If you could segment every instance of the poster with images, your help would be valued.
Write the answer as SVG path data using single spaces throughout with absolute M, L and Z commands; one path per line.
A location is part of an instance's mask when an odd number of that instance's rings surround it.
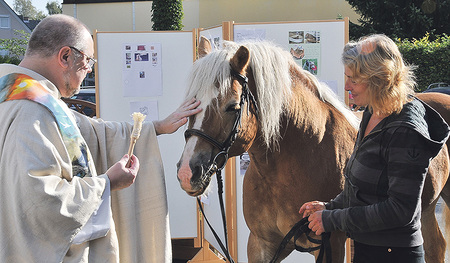
M 123 97 L 139 97 L 162 96 L 162 72 L 161 43 L 143 43 L 135 44 L 127 43 L 123 45 L 122 61 L 123 65 Z
M 304 69 L 317 76 L 320 76 L 320 59 L 321 55 L 320 48 L 320 31 L 306 30 L 300 30 L 296 31 L 288 31 L 288 41 L 290 52 L 296 62 Z

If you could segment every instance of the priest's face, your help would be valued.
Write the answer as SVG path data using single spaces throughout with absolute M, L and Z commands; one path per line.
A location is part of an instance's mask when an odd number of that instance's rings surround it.
M 72 62 L 64 75 L 65 79 L 64 91 L 61 91 L 61 95 L 64 97 L 70 97 L 79 92 L 81 84 L 88 72 L 89 74 L 92 70 L 93 64 L 93 57 L 94 51 L 92 38 L 89 36 L 87 39 L 88 43 L 84 49 L 74 47 L 70 47 L 73 64 Z

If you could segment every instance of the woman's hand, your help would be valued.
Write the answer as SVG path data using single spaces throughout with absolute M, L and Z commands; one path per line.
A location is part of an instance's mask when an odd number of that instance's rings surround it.
M 300 214 L 304 217 L 310 216 L 312 214 L 317 211 L 320 211 L 325 209 L 325 204 L 324 202 L 316 201 L 310 201 L 312 202 L 308 202 L 302 205 L 299 211 Z
M 316 235 L 320 235 L 325 232 L 322 220 L 322 210 L 315 212 L 309 216 L 308 221 L 310 222 L 308 226 Z
M 325 210 L 325 204 L 324 202 L 316 201 L 312 201 L 306 203 L 302 205 L 299 211 L 299 213 L 304 217 L 308 217 L 309 215 L 308 221 L 310 222 L 308 226 L 316 235 L 321 235 L 324 231 L 325 233 L 322 221 L 322 211 Z

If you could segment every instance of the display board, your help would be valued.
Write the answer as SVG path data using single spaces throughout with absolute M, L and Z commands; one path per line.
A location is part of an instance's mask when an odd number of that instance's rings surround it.
M 125 121 L 132 122 L 131 113 L 145 109 L 148 115 L 146 121 L 156 118 L 163 119 L 176 110 L 183 100 L 187 76 L 194 60 L 195 49 L 194 44 L 195 40 L 194 31 L 174 31 L 170 32 L 97 32 L 95 38 L 96 53 L 98 58 L 97 85 L 97 105 L 99 109 L 99 116 L 105 120 Z M 172 238 L 197 237 L 197 216 L 195 199 L 187 195 L 180 187 L 176 177 L 176 165 L 181 155 L 184 145 L 183 129 L 179 129 L 175 134 L 157 136 L 164 166 L 170 219 L 170 226 Z
M 297 63 L 314 74 L 321 81 L 329 85 L 335 92 L 341 100 L 345 102 L 344 77 L 344 68 L 341 62 L 341 56 L 344 46 L 348 41 L 348 19 L 340 20 L 295 22 L 266 23 L 244 24 L 234 23 L 234 29 L 233 40 L 239 42 L 248 39 L 261 39 L 270 41 L 287 50 L 290 51 Z
M 237 42 L 242 42 L 246 40 L 263 40 L 272 42 L 290 52 L 298 64 L 316 76 L 321 81 L 331 87 L 342 101 L 346 101 L 346 93 L 344 89 L 344 68 L 341 62 L 340 57 L 344 46 L 348 41 L 348 18 L 341 20 L 288 22 L 272 23 L 244 23 L 224 22 L 221 26 L 199 31 L 199 35 L 209 39 L 214 50 L 221 47 L 224 40 L 231 40 Z M 245 170 L 241 168 L 247 166 L 244 162 L 248 161 L 245 157 L 229 159 L 229 165 L 234 161 L 234 168 L 233 175 L 225 174 L 225 185 L 234 184 L 235 192 L 230 194 L 231 198 L 226 198 L 225 203 L 237 202 L 231 206 L 235 208 L 234 215 L 227 215 L 229 235 L 235 231 L 235 236 L 229 236 L 231 256 L 237 255 L 237 262 L 242 263 L 247 262 L 247 241 L 249 233 L 243 214 L 242 201 L 242 187 Z M 213 226 L 224 241 L 215 180 L 213 180 L 210 194 L 204 206 L 208 217 Z M 306 253 L 294 253 L 283 261 L 284 263 L 303 262 L 314 262 L 314 257 Z M 209 229 L 205 229 L 205 238 L 215 247 L 220 250 L 214 238 Z M 238 249 L 234 254 L 232 249 Z M 305 66 L 310 63 L 309 67 Z
M 203 35 L 210 40 L 214 48 L 220 48 L 224 40 L 243 41 L 247 39 L 258 39 L 270 41 L 289 51 L 300 65 L 317 76 L 319 80 L 328 84 L 335 92 L 341 100 L 345 101 L 343 65 L 340 61 L 340 55 L 348 38 L 348 19 L 343 20 L 267 23 L 243 23 L 225 22 L 220 26 L 196 31 L 146 32 L 97 32 L 95 37 L 96 53 L 99 61 L 97 72 L 97 100 L 100 118 L 107 120 L 130 121 L 131 112 L 144 108 L 148 109 L 150 118 L 163 118 L 170 114 L 182 103 L 186 86 L 186 79 L 195 58 L 196 38 Z M 184 145 L 183 128 L 171 135 L 158 136 L 164 166 L 170 217 L 171 238 L 204 238 L 216 248 L 219 247 L 212 234 L 199 220 L 195 199 L 188 196 L 180 187 L 176 177 L 176 164 L 181 155 Z M 227 218 L 230 247 L 230 253 L 236 261 L 242 263 L 247 262 L 246 248 L 249 231 L 244 220 L 242 206 L 242 185 L 245 171 L 240 164 L 247 159 L 234 158 L 229 161 L 226 169 L 222 174 L 225 180 Z M 216 179 L 213 178 L 209 196 L 203 199 L 205 211 L 210 221 L 223 240 L 222 224 L 218 199 Z M 314 257 L 305 253 L 294 253 L 282 262 L 314 262 Z M 142 91 L 141 87 L 150 87 Z
M 348 41 L 348 19 L 340 20 L 296 22 L 264 23 L 234 23 L 232 35 L 235 42 L 242 42 L 246 40 L 264 40 L 272 42 L 290 52 L 299 65 L 306 69 L 304 66 L 307 60 L 313 61 L 317 70 L 310 70 L 321 81 L 329 85 L 335 92 L 342 101 L 346 102 L 346 93 L 344 89 L 344 68 L 340 58 L 344 46 Z M 236 158 L 236 193 L 237 233 L 238 257 L 237 262 L 242 263 L 247 262 L 247 242 L 249 231 L 243 215 L 242 198 L 242 188 L 245 171 L 249 161 L 248 156 L 244 155 L 240 158 Z M 300 262 L 311 263 L 315 262 L 314 257 L 307 253 L 292 252 L 282 263 L 291 263 Z

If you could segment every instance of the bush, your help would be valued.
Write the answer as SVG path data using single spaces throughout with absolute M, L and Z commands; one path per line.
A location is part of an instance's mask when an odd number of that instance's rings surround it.
M 183 28 L 182 22 L 183 14 L 183 8 L 181 0 L 153 0 L 152 5 L 152 19 L 153 24 L 152 29 L 156 31 L 167 30 L 182 30 Z
M 450 83 L 450 69 L 449 65 L 450 59 L 450 37 L 445 34 L 439 36 L 433 41 L 429 41 L 429 34 L 421 39 L 414 39 L 410 40 L 406 39 L 402 40 L 398 39 L 397 44 L 405 60 L 409 64 L 416 65 L 415 74 L 417 78 L 417 84 L 416 91 L 420 92 L 426 89 L 431 83 L 443 82 Z
M 5 56 L 1 56 L 0 54 L 0 64 L 6 63 L 8 64 L 12 64 L 17 65 L 22 61 L 19 58 L 15 57 Z

